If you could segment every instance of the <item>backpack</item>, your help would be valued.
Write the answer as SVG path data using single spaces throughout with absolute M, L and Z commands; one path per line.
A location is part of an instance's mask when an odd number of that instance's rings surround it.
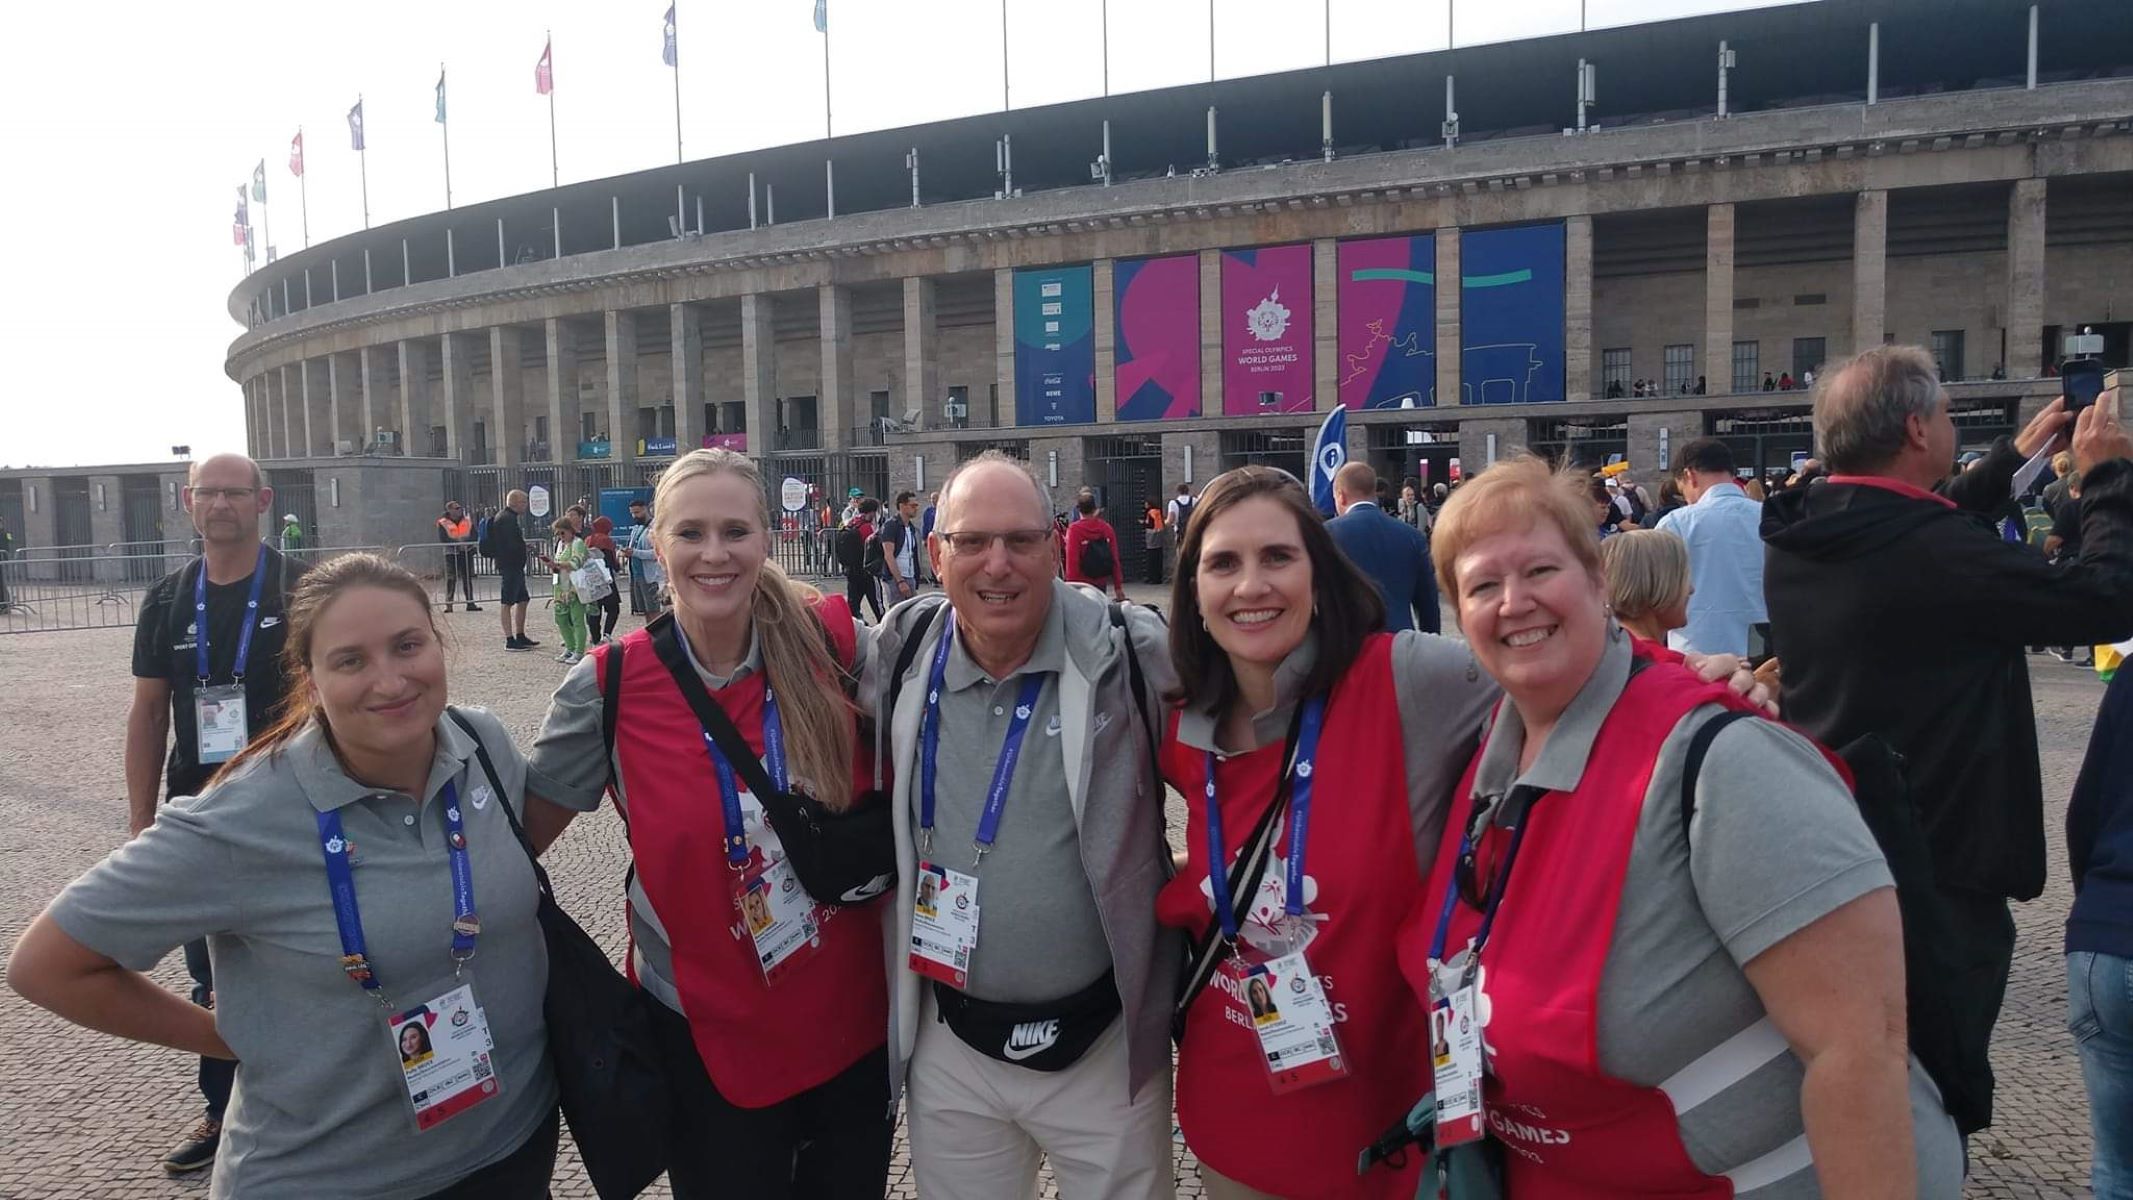
M 1177 509 L 1177 514 L 1172 523 L 1181 537 L 1196 504 L 1196 499 L 1188 496 L 1177 498 L 1174 502 Z
M 838 531 L 834 549 L 838 563 L 848 571 L 861 570 L 864 566 L 866 551 L 866 540 L 857 521 L 845 525 Z
M 1929 849 L 1904 772 L 1905 758 L 1877 734 L 1866 734 L 1834 752 L 1852 774 L 1852 791 L 1862 817 L 1885 859 L 1895 883 L 1903 930 L 1909 1049 L 1941 1091 L 1944 1106 L 1964 1137 L 1985 1127 L 1990 1118 L 1990 1082 L 1967 1077 L 1956 998 L 1967 983 L 1950 950 L 1959 943 L 1937 894 Z M 1729 710 L 1708 720 L 1694 733 L 1685 759 L 1680 807 L 1680 826 L 1685 846 L 1695 806 L 1695 781 L 1711 743 L 1723 727 L 1753 714 Z
M 491 535 L 492 517 L 482 516 L 477 524 L 476 535 L 477 552 L 483 557 L 493 560 L 495 556 L 495 545 Z
M 872 574 L 879 575 L 885 573 L 886 567 L 884 562 L 886 551 L 883 536 L 889 525 L 885 523 L 864 544 L 863 569 Z
M 1112 578 L 1116 572 L 1116 558 L 1109 539 L 1098 535 L 1083 543 L 1081 554 L 1081 572 L 1084 577 L 1101 580 Z

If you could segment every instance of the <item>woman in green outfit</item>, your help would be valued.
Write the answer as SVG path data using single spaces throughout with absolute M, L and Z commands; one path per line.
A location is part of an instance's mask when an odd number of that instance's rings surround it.
M 585 603 L 572 581 L 572 573 L 585 565 L 590 552 L 573 522 L 567 518 L 557 520 L 552 527 L 556 547 L 547 562 L 553 573 L 552 607 L 564 647 L 557 660 L 572 665 L 580 660 L 587 645 L 589 635 Z

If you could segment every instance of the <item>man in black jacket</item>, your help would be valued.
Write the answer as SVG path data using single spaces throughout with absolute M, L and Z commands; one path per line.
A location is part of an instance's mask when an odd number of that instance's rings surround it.
M 529 550 L 524 534 L 523 515 L 528 510 L 529 500 L 526 491 L 514 489 L 507 494 L 505 506 L 492 517 L 487 531 L 488 551 L 497 565 L 500 582 L 500 616 L 507 650 L 520 651 L 530 650 L 541 644 L 525 635 L 525 620 L 530 597 L 525 579 Z
M 1959 975 L 1948 981 L 1963 1077 L 1949 1105 L 1965 1135 L 1989 1123 L 1992 1075 L 1987 1051 L 2009 973 L 2015 933 L 2006 899 L 2032 900 L 2044 886 L 2045 856 L 2040 774 L 2026 645 L 2113 642 L 2133 634 L 2133 446 L 2112 412 L 2093 405 L 2073 421 L 2056 400 L 2012 440 L 2002 437 L 1974 469 L 1949 477 L 1958 440 L 1931 357 L 1918 347 L 1884 345 L 1825 373 L 1813 402 L 1816 443 L 1830 476 L 1771 498 L 1764 510 L 1765 591 L 1781 673 L 1783 714 L 1827 746 L 1841 747 L 1868 733 L 1880 734 L 1906 759 L 1905 775 L 1923 825 L 1939 900 L 1959 944 L 1947 948 Z M 2071 425 L 2073 455 L 2086 481 L 2081 557 L 2049 564 L 2028 547 L 2003 541 L 1987 516 L 2006 502 L 2013 474 L 2030 454 L 2060 441 Z

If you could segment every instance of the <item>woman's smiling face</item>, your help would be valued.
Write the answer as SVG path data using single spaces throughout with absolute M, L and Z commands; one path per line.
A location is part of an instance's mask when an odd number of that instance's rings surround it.
M 1240 501 L 1212 518 L 1204 532 L 1194 581 L 1200 610 L 1213 640 L 1232 660 L 1276 666 L 1303 641 L 1310 627 L 1314 606 L 1314 572 L 1293 512 L 1271 497 L 1257 496 Z

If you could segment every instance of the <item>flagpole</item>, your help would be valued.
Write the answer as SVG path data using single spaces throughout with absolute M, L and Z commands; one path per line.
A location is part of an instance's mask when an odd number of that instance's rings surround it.
M 1109 0 L 1102 0 L 1101 11 L 1102 48 L 1102 67 L 1103 95 L 1108 97 L 1109 93 L 1108 74 L 1108 51 L 1109 47 L 1108 24 L 1108 16 Z
M 825 99 L 825 139 L 833 138 L 833 117 L 831 75 L 830 36 L 826 18 L 822 26 Z
M 264 228 L 263 235 L 265 246 L 262 251 L 270 251 L 272 246 L 270 208 L 262 200 L 262 219 Z
M 370 219 L 367 196 L 367 129 L 366 127 L 359 151 L 359 167 L 364 223 L 366 231 L 370 226 Z M 358 109 L 360 110 L 363 100 L 362 94 L 359 92 Z M 367 112 L 363 117 L 367 125 Z
M 552 187 L 559 187 L 559 174 L 557 150 L 556 116 L 554 95 L 555 91 L 553 75 L 552 50 L 552 30 L 547 31 L 546 53 L 549 63 L 549 81 L 548 94 L 551 122 L 551 165 Z
M 672 9 L 675 14 L 675 61 L 672 68 L 675 105 L 675 121 L 677 164 L 684 163 L 681 97 L 679 82 L 678 21 L 678 0 Z
M 308 186 L 307 175 L 300 171 L 298 175 L 300 186 L 300 200 L 304 245 L 307 250 L 309 243 L 308 226 Z M 297 145 L 302 146 L 303 128 L 300 124 L 297 139 Z
M 442 135 L 444 162 L 444 175 L 447 209 L 452 209 L 452 194 L 450 172 L 449 139 L 449 117 L 448 94 L 446 87 L 445 65 L 440 62 L 439 96 L 442 108 L 440 124 Z
M 1007 0 L 1001 0 L 1002 55 L 1003 77 L 1003 113 L 1011 111 L 1011 58 L 1009 50 L 1009 33 Z

